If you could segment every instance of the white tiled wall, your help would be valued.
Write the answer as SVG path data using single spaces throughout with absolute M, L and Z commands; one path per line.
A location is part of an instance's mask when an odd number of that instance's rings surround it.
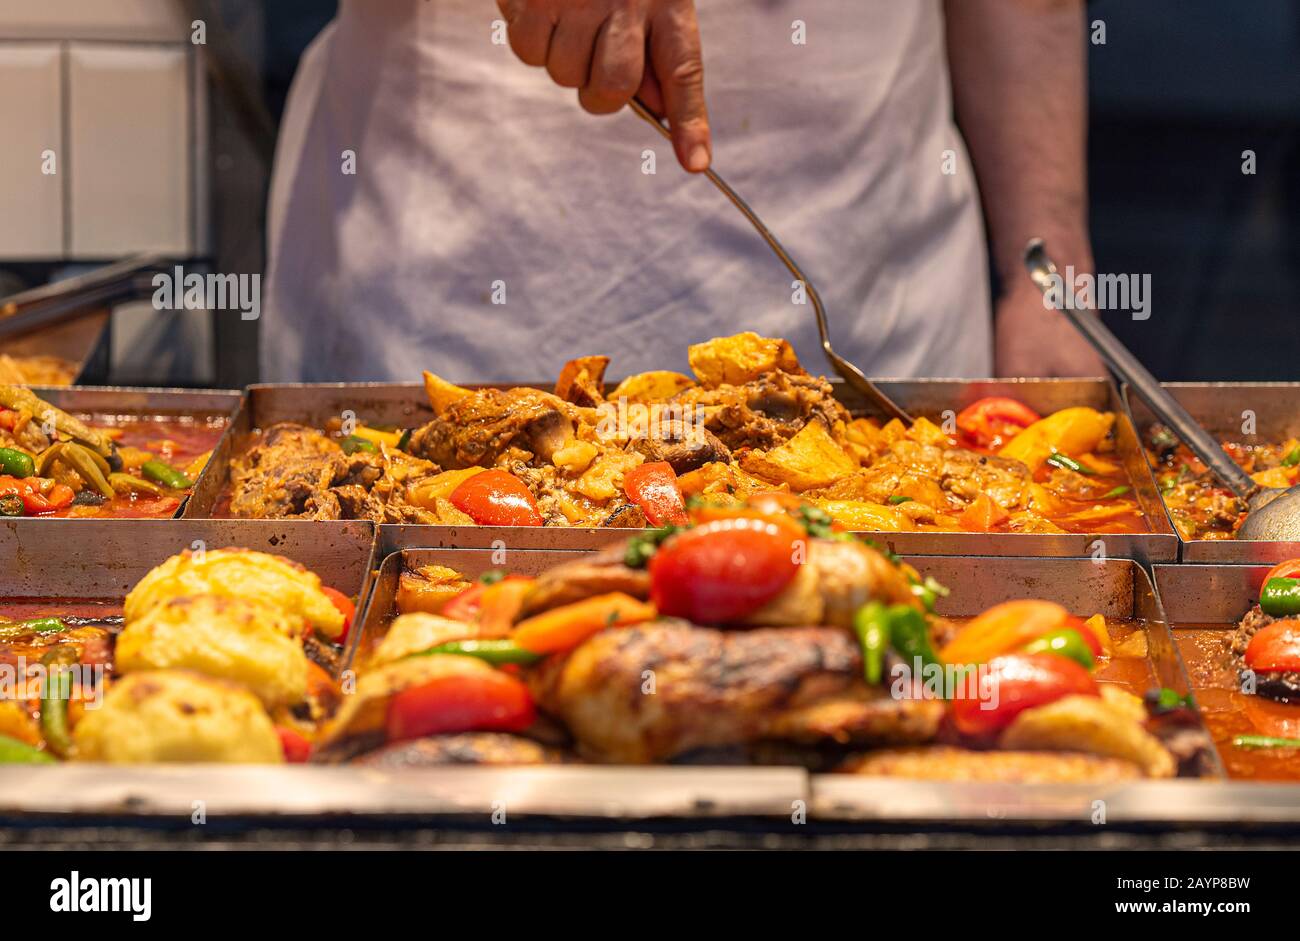
M 63 254 L 63 174 L 67 170 L 61 130 L 61 55 L 58 43 L 0 43 L 0 113 L 3 117 L 3 138 L 0 151 L 0 258 L 21 259 L 57 258 Z M 53 164 L 46 158 L 48 151 L 53 153 Z
M 68 48 L 69 245 L 73 257 L 112 258 L 131 252 L 157 251 L 168 254 L 189 254 L 193 235 L 189 52 L 185 47 L 72 42 Z

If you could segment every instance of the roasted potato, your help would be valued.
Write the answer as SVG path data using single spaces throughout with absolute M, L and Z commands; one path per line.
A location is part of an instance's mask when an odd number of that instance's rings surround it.
M 623 398 L 629 403 L 637 403 L 644 404 L 666 400 L 695 384 L 689 377 L 673 371 L 650 371 L 627 377 L 612 390 L 607 397 L 608 402 L 616 402 Z
M 305 620 L 309 626 L 332 638 L 340 636 L 344 625 L 343 616 L 323 591 L 319 577 L 301 566 L 282 557 L 244 549 L 224 549 L 195 553 L 187 551 L 167 559 L 144 576 L 126 597 L 123 614 L 127 623 L 144 616 L 149 610 L 174 598 L 203 595 L 212 595 L 261 601 Z
M 423 379 L 427 397 L 435 414 L 442 415 L 450 405 L 464 397 L 471 395 L 472 391 L 454 384 L 426 370 L 423 374 Z
M 178 597 L 149 609 L 145 614 L 131 621 L 116 638 L 115 671 L 122 674 L 152 670 L 183 669 L 239 683 L 250 689 L 268 709 L 300 702 L 307 696 L 308 660 L 300 641 L 301 621 L 277 607 L 250 599 L 215 596 Z
M 824 423 L 819 420 L 811 420 L 788 441 L 778 447 L 766 452 L 754 451 L 745 454 L 739 459 L 742 469 L 755 476 L 771 482 L 788 484 L 791 490 L 798 492 L 826 486 L 858 470 L 858 463 L 833 439 Z
M 742 384 L 774 370 L 795 373 L 803 372 L 791 345 L 785 340 L 763 337 L 753 332 L 745 332 L 729 337 L 716 338 L 688 347 L 688 361 L 699 382 L 708 388 L 726 384 Z
M 476 625 L 439 616 L 435 614 L 419 612 L 402 614 L 394 619 L 383 639 L 376 648 L 370 658 L 371 666 L 397 661 L 407 656 L 449 642 L 478 636 L 478 629 Z
M 1146 731 L 1142 724 L 1134 720 L 1131 705 L 1110 702 L 1098 696 L 1073 695 L 1021 712 L 1002 734 L 999 746 L 1006 749 L 1030 749 L 1076 751 L 1122 759 L 1138 765 L 1147 777 L 1172 777 L 1176 771 L 1176 762 L 1160 741 Z
M 134 673 L 113 682 L 98 709 L 86 711 L 73 730 L 74 759 L 115 764 L 177 762 L 282 763 L 284 757 L 277 732 L 258 698 L 238 685 L 185 671 L 167 670 Z
M 422 612 L 436 615 L 445 603 L 469 588 L 473 583 L 455 570 L 441 565 L 424 565 L 412 570 L 402 571 L 395 599 L 396 609 L 402 613 Z
M 610 360 L 608 356 L 588 356 L 568 361 L 562 369 L 555 388 L 555 396 L 582 407 L 594 407 L 604 402 L 603 389 L 603 377 Z

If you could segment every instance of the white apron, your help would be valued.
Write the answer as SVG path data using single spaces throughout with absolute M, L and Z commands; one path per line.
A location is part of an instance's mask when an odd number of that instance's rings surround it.
M 791 277 L 738 212 L 704 179 L 680 171 L 668 143 L 628 111 L 599 118 L 580 111 L 576 97 L 493 41 L 493 0 L 343 0 L 338 17 L 310 46 L 295 77 L 277 152 L 269 215 L 270 285 L 262 316 L 262 377 L 272 381 L 416 379 L 425 368 L 455 380 L 550 380 L 571 356 L 601 353 L 613 356 L 610 378 L 648 369 L 685 369 L 687 344 L 744 329 L 789 338 L 808 369 L 825 372 L 811 306 L 792 303 Z M 699 0 L 716 168 L 763 217 L 822 292 L 837 349 L 873 376 L 985 376 L 991 372 L 991 335 L 985 246 L 974 174 L 953 123 L 940 0 Z M 797 19 L 805 24 L 806 44 L 792 43 Z M 646 149 L 655 152 L 656 173 L 644 173 Z

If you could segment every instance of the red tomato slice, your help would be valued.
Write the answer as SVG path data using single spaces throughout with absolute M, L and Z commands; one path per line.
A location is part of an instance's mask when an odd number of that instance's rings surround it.
M 285 761 L 289 763 L 304 763 L 309 760 L 312 750 L 311 743 L 304 737 L 295 731 L 284 727 L 277 726 L 276 731 L 280 740 Z
M 400 741 L 430 735 L 465 731 L 520 731 L 531 725 L 535 717 L 535 708 L 528 690 L 521 681 L 504 673 L 495 670 L 466 674 L 454 674 L 440 677 L 396 693 L 389 702 L 386 721 L 388 741 Z
M 440 612 L 442 616 L 455 620 L 470 623 L 477 621 L 481 609 L 483 593 L 488 586 L 479 581 L 444 603 Z
M 1087 670 L 1075 661 L 1052 654 L 1015 654 L 996 658 L 988 662 L 979 676 L 978 695 L 957 697 L 952 700 L 952 716 L 957 729 L 965 736 L 986 740 L 1006 728 L 1021 712 L 1033 707 L 1047 704 L 1070 694 L 1099 695 L 1097 684 Z
M 1008 440 L 1016 434 L 1041 418 L 1036 412 L 1015 399 L 1000 396 L 979 399 L 957 414 L 956 423 L 959 430 L 978 446 L 991 447 Z
M 682 617 L 698 623 L 725 623 L 739 620 L 775 598 L 794 578 L 800 562 L 798 551 L 805 537 L 791 527 L 768 520 L 741 517 L 715 520 L 677 534 L 664 543 L 650 560 L 651 600 L 662 615 Z
M 0 495 L 17 494 L 23 502 L 25 512 L 30 515 L 52 512 L 70 506 L 75 496 L 74 491 L 66 485 L 54 483 L 43 495 L 40 491 L 40 486 L 48 481 L 36 477 L 20 479 L 9 476 L 0 476 Z
M 344 621 L 342 632 L 332 642 L 341 645 L 346 639 L 355 618 L 355 606 L 351 598 L 339 591 L 329 586 L 322 586 L 322 591 L 343 617 Z
M 688 522 L 684 500 L 675 472 L 668 462 L 651 462 L 632 469 L 624 474 L 624 489 L 629 499 L 642 508 L 651 526 L 683 525 Z
M 450 495 L 450 502 L 480 525 L 497 526 L 542 526 L 543 521 L 532 493 L 518 478 L 503 470 L 493 469 L 473 475 L 461 483 Z
M 1290 559 L 1277 564 L 1270 569 L 1260 583 L 1261 587 L 1266 584 L 1271 578 L 1300 578 L 1300 559 Z
M 1283 672 L 1300 671 L 1300 622 L 1292 618 L 1275 622 L 1260 629 L 1253 635 L 1244 655 L 1244 661 L 1249 668 L 1257 672 Z

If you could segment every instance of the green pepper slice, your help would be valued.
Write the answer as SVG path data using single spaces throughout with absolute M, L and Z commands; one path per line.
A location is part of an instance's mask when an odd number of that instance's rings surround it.
M 9 476 L 21 479 L 35 476 L 35 462 L 31 456 L 20 450 L 0 446 L 0 471 Z
M 493 665 L 514 664 L 530 664 L 540 659 L 541 655 L 523 648 L 509 640 L 495 639 L 469 639 L 449 642 L 409 655 L 413 657 L 445 654 L 475 657 Z
M 1094 475 L 1095 472 L 1081 463 L 1059 452 L 1053 452 L 1046 460 L 1047 464 L 1060 468 L 1069 470 L 1084 475 Z
M 0 735 L 0 764 L 49 764 L 56 763 L 56 759 L 46 752 L 8 736 Z
M 359 436 L 355 435 L 350 435 L 345 437 L 339 442 L 341 447 L 345 454 L 351 455 L 358 451 L 370 453 L 378 453 L 378 448 L 375 443 Z
M 923 666 L 927 666 L 941 663 L 932 645 L 927 621 L 924 615 L 915 608 L 907 605 L 893 605 L 888 610 L 890 625 L 890 646 L 906 660 L 910 669 L 918 658 Z
M 193 483 L 186 475 L 161 461 L 151 460 L 142 464 L 140 470 L 144 477 L 175 490 L 189 489 Z
M 58 617 L 42 617 L 13 622 L 0 623 L 0 640 L 10 640 L 32 634 L 46 634 L 62 632 L 68 630 L 68 626 Z
M 1300 748 L 1300 739 L 1276 737 L 1259 735 L 1239 735 L 1234 737 L 1233 742 L 1234 746 L 1245 748 Z
M 66 757 L 71 751 L 72 743 L 67 721 L 68 702 L 71 698 L 73 676 L 70 667 L 79 661 L 76 647 L 61 645 L 49 651 L 41 660 L 47 671 L 46 679 L 42 687 L 40 724 L 43 737 L 49 750 L 59 757 Z
M 890 645 L 891 635 L 891 626 L 888 609 L 881 602 L 873 601 L 863 606 L 856 612 L 853 624 L 861 646 L 865 681 L 872 686 L 879 685 L 883 677 L 883 667 L 884 655 Z
M 1077 630 L 1065 628 L 1048 632 L 1024 647 L 1023 652 L 1029 654 L 1049 653 L 1059 655 L 1075 661 L 1088 669 L 1092 669 L 1094 661 L 1091 649 Z
M 1260 593 L 1260 607 L 1266 613 L 1275 617 L 1285 617 L 1300 614 L 1300 579 L 1277 577 L 1267 580 Z

